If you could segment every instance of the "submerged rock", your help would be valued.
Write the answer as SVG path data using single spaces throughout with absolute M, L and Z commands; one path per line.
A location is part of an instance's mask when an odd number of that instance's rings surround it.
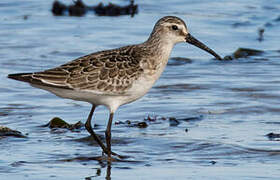
M 240 48 L 236 50 L 233 55 L 235 59 L 246 57 L 251 56 L 260 55 L 265 52 L 263 51 L 254 49 L 246 48 Z
M 169 125 L 172 126 L 178 126 L 181 122 L 182 121 L 188 122 L 193 121 L 199 121 L 203 119 L 203 115 L 198 115 L 200 116 L 190 117 L 180 118 L 170 117 L 169 120 Z M 186 129 L 186 133 L 188 130 L 189 129 Z
M 186 121 L 186 122 L 193 121 L 199 121 L 203 119 L 205 117 L 202 115 L 198 115 L 200 116 L 189 117 L 177 119 L 179 120 Z
M 271 140 L 279 139 L 280 138 L 280 134 L 271 132 L 271 133 L 266 134 L 267 137 Z
M 260 42 L 263 41 L 263 36 L 265 29 L 264 28 L 260 28 L 259 30 L 258 28 L 258 35 L 259 35 L 258 39 Z
M 137 127 L 140 128 L 144 128 L 148 127 L 148 124 L 145 122 L 139 122 L 138 124 L 137 122 Z
M 61 3 L 58 1 L 54 1 L 53 5 L 52 10 L 53 15 L 60 16 L 64 15 L 64 14 L 68 7 L 62 3 Z
M 209 162 L 211 163 L 210 164 L 214 165 L 215 164 L 218 162 L 213 160 Z
M 13 130 L 9 128 L 4 126 L 0 126 L 0 137 L 7 136 L 11 136 L 23 138 L 27 136 L 24 136 L 21 132 L 14 130 Z
M 55 128 L 63 128 L 71 130 L 81 129 L 79 128 L 84 127 L 84 124 L 80 121 L 74 124 L 70 124 L 66 122 L 60 118 L 59 117 L 55 117 L 51 120 L 50 121 L 50 122 L 45 125 L 42 126 L 44 127 L 48 127 L 52 129 Z
M 180 57 L 171 57 L 169 61 L 168 60 L 168 65 L 171 66 L 176 66 L 181 65 L 188 64 L 192 63 L 192 60 L 188 58 Z
M 231 55 L 226 56 L 222 59 L 225 60 L 232 60 L 242 58 L 247 58 L 245 57 L 260 55 L 264 53 L 264 51 L 260 50 L 253 49 L 247 48 L 239 48 Z
M 174 117 L 170 117 L 169 120 L 169 125 L 172 126 L 177 126 L 181 123 Z
M 205 117 L 202 115 L 190 117 L 184 117 L 180 118 L 170 117 L 156 116 L 158 115 L 153 116 L 149 115 L 144 118 L 144 121 L 132 121 L 128 120 L 124 121 L 117 121 L 116 120 L 115 125 L 123 125 L 129 127 L 146 128 L 150 125 L 156 124 L 160 124 L 164 122 L 169 122 L 169 126 L 171 127 L 175 127 L 182 123 L 182 122 L 199 121 L 203 119 Z M 188 130 L 189 129 L 186 129 L 186 133 Z
M 125 6 L 121 6 L 113 4 L 114 3 L 110 3 L 106 6 L 102 4 L 104 3 L 99 3 L 97 6 L 93 7 L 94 10 L 97 15 L 102 16 L 116 16 L 125 15 L 129 15 L 133 16 L 138 13 L 138 5 L 134 5 L 134 2 L 135 1 L 131 0 L 129 5 Z
M 86 11 L 87 13 L 87 8 L 85 4 L 81 1 L 83 0 L 76 0 L 78 1 L 74 1 L 74 5 L 70 5 L 68 9 L 69 15 L 72 16 L 81 16 L 85 15 Z
M 138 5 L 134 5 L 134 0 L 131 0 L 129 5 L 124 6 L 120 6 L 112 3 L 107 4 L 109 5 L 105 5 L 102 3 L 100 3 L 96 6 L 88 6 L 81 0 L 74 1 L 74 5 L 72 5 L 68 6 L 62 3 L 57 0 L 55 0 L 52 7 L 52 12 L 55 16 L 59 16 L 66 15 L 68 10 L 68 15 L 73 16 L 81 16 L 85 15 L 88 11 L 94 11 L 95 14 L 99 16 L 112 16 L 129 15 L 133 16 L 138 13 Z
M 133 127 L 144 128 L 148 127 L 148 124 L 144 121 L 138 122 L 140 121 L 132 122 L 129 120 L 125 120 L 127 121 L 122 122 L 124 121 L 119 121 L 115 122 L 115 125 L 125 125 L 129 127 Z

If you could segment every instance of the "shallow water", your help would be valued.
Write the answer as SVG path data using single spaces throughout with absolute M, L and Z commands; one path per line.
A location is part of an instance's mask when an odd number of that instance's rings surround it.
M 280 67 L 279 27 L 280 5 L 278 1 L 226 1 L 210 0 L 198 1 L 159 1 L 136 1 L 139 6 L 139 13 L 133 18 L 128 16 L 114 17 L 98 17 L 90 13 L 83 17 L 53 17 L 50 11 L 52 1 L 15 1 L 1 0 L 0 8 L 0 124 L 27 134 L 27 138 L 19 138 L 9 137 L 0 139 L 0 179 L 103 179 L 109 175 L 113 179 L 280 179 L 280 148 L 278 139 L 269 139 L 265 135 L 271 132 L 279 133 Z M 32 88 L 27 84 L 7 79 L 9 73 L 38 71 L 56 66 L 91 52 L 142 42 L 147 38 L 156 20 L 165 15 L 177 15 L 186 21 L 192 35 L 203 42 L 223 56 L 231 54 L 239 47 L 253 48 L 266 51 L 261 55 L 224 62 L 213 60 L 211 56 L 195 47 L 184 44 L 176 45 L 172 53 L 169 64 L 160 79 L 147 95 L 134 103 L 121 107 L 115 115 L 115 122 L 130 120 L 134 122 L 142 121 L 149 116 L 156 117 L 157 121 L 147 121 L 148 128 L 129 127 L 125 124 L 113 125 L 113 151 L 130 156 L 125 162 L 114 162 L 110 169 L 103 163 L 89 159 L 102 155 L 99 147 L 93 142 L 85 138 L 89 135 L 85 129 L 75 132 L 64 130 L 52 130 L 40 127 L 57 115 L 70 123 L 75 123 L 80 120 L 84 122 L 90 110 L 90 104 L 59 98 L 42 90 Z M 93 121 L 98 125 L 96 131 L 103 135 L 109 111 L 103 107 L 98 107 Z M 161 117 L 176 117 L 179 121 L 179 125 L 173 126 Z M 258 41 L 258 28 L 265 28 L 263 41 Z M 190 57 L 191 61 L 178 61 L 172 57 Z M 126 1 L 113 1 L 125 5 Z M 199 117 L 192 120 L 185 119 L 191 117 Z M 95 5 L 90 1 L 84 1 L 88 4 Z

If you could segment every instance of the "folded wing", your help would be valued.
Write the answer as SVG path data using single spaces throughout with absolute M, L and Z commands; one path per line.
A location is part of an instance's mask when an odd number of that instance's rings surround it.
M 133 81 L 139 78 L 139 77 L 143 71 L 140 66 L 139 58 L 137 56 L 134 52 L 134 46 L 113 50 L 99 52 L 87 55 L 55 68 L 46 70 L 41 72 L 29 73 L 15 74 L 11 74 L 7 77 L 17 80 L 27 82 L 31 84 L 42 86 L 47 86 L 51 87 L 85 91 L 91 91 L 97 93 L 101 93 L 124 94 L 132 85 Z

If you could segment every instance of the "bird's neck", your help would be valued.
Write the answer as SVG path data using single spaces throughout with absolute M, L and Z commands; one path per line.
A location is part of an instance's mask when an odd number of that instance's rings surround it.
M 164 61 L 166 64 L 167 62 L 169 57 L 174 46 L 174 43 L 167 39 L 160 37 L 154 36 L 150 36 L 148 40 L 142 44 L 147 47 L 147 51 L 152 55 L 159 61 Z
M 146 73 L 152 77 L 153 76 L 156 80 L 160 76 L 164 69 L 167 63 L 173 47 L 174 43 L 171 42 L 163 39 L 164 38 L 160 38 L 152 37 L 154 38 L 149 38 L 147 41 L 142 44 L 142 53 L 147 55 L 145 56 L 150 58 L 144 58 L 142 63 L 142 67 Z

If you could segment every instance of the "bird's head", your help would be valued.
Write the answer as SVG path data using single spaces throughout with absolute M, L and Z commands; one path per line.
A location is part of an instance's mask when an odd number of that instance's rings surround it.
M 195 38 L 190 34 L 186 25 L 184 21 L 181 19 L 177 17 L 173 16 L 166 16 L 157 21 L 155 25 L 151 35 L 150 38 L 164 39 L 165 41 L 163 42 L 168 42 L 174 44 L 181 42 L 186 42 L 206 51 L 211 54 L 216 58 L 220 60 L 222 59 L 220 56 L 211 49 L 201 42 Z

